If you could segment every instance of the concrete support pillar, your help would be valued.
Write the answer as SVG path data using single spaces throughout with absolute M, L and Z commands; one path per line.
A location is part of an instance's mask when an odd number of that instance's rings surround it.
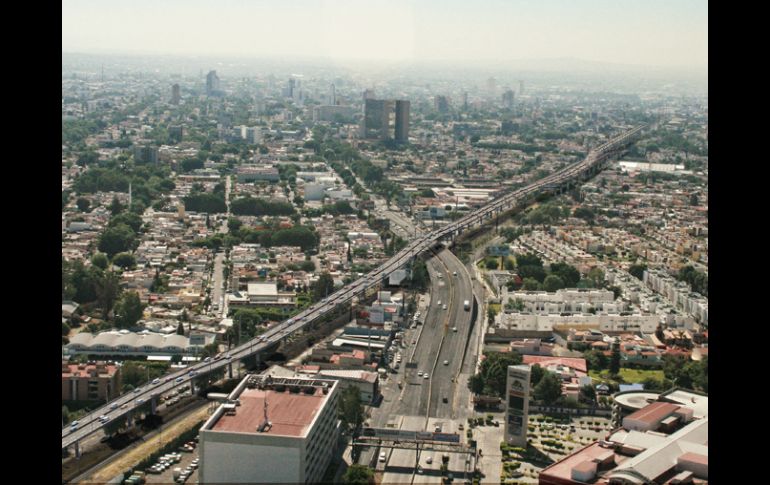
M 153 395 L 150 400 L 151 404 L 151 414 L 156 414 L 157 402 L 157 396 L 155 395 Z
M 229 379 L 232 379 L 233 377 L 233 370 L 232 363 L 231 361 L 228 365 L 228 373 Z
M 75 441 L 74 444 L 75 452 L 75 456 L 76 458 L 80 458 L 80 452 L 79 445 L 79 441 Z

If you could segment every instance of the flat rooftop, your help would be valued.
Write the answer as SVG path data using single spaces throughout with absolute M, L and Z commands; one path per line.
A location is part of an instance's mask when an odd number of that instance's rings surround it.
M 630 392 L 614 395 L 613 398 L 617 403 L 625 407 L 636 409 L 640 409 L 657 400 L 660 394 L 656 392 L 650 392 L 628 391 Z
M 324 394 L 319 387 L 314 394 L 279 392 L 273 390 L 245 389 L 239 397 L 242 406 L 237 406 L 235 415 L 223 414 L 210 429 L 215 431 L 258 434 L 257 429 L 264 421 L 265 409 L 265 402 L 267 402 L 267 413 L 271 426 L 264 432 L 259 434 L 301 437 L 306 435 L 313 421 L 326 403 L 328 395 Z
M 541 474 L 550 477 L 557 478 L 572 482 L 572 477 L 571 473 L 573 468 L 578 467 L 585 462 L 595 459 L 601 460 L 605 458 L 609 449 L 601 446 L 596 442 L 565 458 L 561 461 L 555 463 L 543 470 Z M 614 461 L 616 465 L 621 463 L 627 459 L 623 455 L 614 454 Z M 591 482 L 597 481 L 595 477 Z

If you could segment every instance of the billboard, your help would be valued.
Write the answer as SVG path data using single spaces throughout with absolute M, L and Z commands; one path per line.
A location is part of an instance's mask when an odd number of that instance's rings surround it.
M 528 411 L 530 384 L 530 367 L 526 365 L 508 366 L 506 386 L 506 405 L 505 436 L 507 442 L 519 446 L 526 446 L 527 442 L 527 433 Z

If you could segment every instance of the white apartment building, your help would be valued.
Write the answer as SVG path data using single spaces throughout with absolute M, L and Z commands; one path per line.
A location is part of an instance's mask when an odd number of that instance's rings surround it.
M 230 395 L 230 402 L 221 405 L 200 429 L 200 483 L 319 483 L 331 459 L 339 434 L 339 422 L 337 418 L 337 407 L 339 382 L 331 379 L 287 378 L 251 375 L 246 377 Z

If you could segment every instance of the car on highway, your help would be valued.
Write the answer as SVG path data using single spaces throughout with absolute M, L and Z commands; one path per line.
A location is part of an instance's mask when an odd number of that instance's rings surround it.
M 233 357 L 229 354 L 230 353 L 226 354 L 225 359 L 228 360 L 229 360 Z
M 428 379 L 429 378 L 429 374 L 427 373 L 426 372 L 423 376 L 424 379 Z
M 72 421 L 70 425 L 71 428 L 74 429 L 78 427 L 79 423 L 78 421 Z
M 447 306 L 445 303 L 442 308 L 444 309 L 442 310 L 447 310 Z
M 128 407 L 128 403 L 123 404 L 120 408 L 123 409 L 127 409 Z
M 385 462 L 386 460 L 386 452 L 384 451 L 382 451 L 379 456 L 379 461 L 381 462 Z
M 443 404 L 444 403 L 448 403 L 448 399 L 445 395 L 442 399 Z
M 453 332 L 457 332 L 458 331 L 456 326 L 452 328 Z
M 110 405 L 110 410 L 113 410 L 118 408 L 119 407 L 118 403 L 114 403 Z
M 177 383 L 181 383 L 183 379 L 183 377 L 177 377 L 179 378 L 175 379 L 176 384 Z
M 457 272 L 455 271 L 453 271 L 453 276 L 457 276 Z
M 448 365 L 449 363 L 449 361 L 448 360 L 444 360 L 443 363 L 444 365 Z
M 140 398 L 136 400 L 136 401 L 137 404 L 141 404 L 145 401 L 141 398 Z
M 428 464 L 432 464 L 433 458 L 432 460 L 432 456 L 428 456 L 426 459 L 426 463 Z
M 204 362 L 209 362 L 211 361 L 211 357 L 206 357 L 204 360 Z
M 134 393 L 139 393 L 141 392 L 141 388 L 136 388 L 135 390 L 134 388 Z
M 156 385 L 160 383 L 160 379 L 158 378 L 157 378 L 152 381 L 152 384 Z
M 437 302 L 437 306 L 440 306 L 442 304 L 441 300 L 438 300 Z
M 423 376 L 423 372 L 422 371 L 418 371 L 418 377 L 422 377 Z

